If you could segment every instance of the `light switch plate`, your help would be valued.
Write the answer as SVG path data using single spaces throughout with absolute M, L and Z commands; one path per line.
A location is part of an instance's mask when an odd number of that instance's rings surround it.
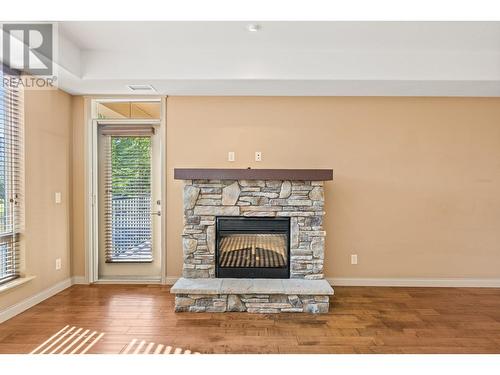
M 62 201 L 62 196 L 61 192 L 56 192 L 55 195 L 55 202 L 56 204 L 60 204 Z
M 351 264 L 353 265 L 357 265 L 358 263 L 358 255 L 356 254 L 352 254 L 351 257 Z
M 235 160 L 235 152 L 231 151 L 229 152 L 228 153 L 228 161 L 230 162 L 234 162 Z

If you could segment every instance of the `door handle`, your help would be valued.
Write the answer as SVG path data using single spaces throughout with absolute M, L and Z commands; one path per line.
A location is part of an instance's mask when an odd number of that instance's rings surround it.
M 155 212 L 151 212 L 151 215 L 161 216 L 161 211 L 157 211 Z

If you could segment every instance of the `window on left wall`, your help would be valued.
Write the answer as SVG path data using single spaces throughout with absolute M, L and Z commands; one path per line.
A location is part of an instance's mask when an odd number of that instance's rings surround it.
M 0 285 L 21 276 L 21 235 L 24 224 L 23 206 L 24 190 L 24 159 L 23 136 L 23 89 L 10 84 L 12 78 L 16 78 L 16 73 L 8 70 L 0 64 L 0 199 Z

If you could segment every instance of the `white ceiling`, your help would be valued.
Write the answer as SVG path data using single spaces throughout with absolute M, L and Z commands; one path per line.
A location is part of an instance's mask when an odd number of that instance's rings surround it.
M 59 27 L 59 86 L 72 94 L 130 94 L 127 84 L 151 84 L 159 94 L 174 95 L 304 95 L 489 96 L 500 96 L 500 22 L 259 22 L 261 29 L 258 33 L 247 31 L 248 22 L 60 22 Z

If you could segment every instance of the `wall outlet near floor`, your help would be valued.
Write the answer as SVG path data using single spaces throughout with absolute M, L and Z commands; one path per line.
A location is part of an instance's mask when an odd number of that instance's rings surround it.
M 61 258 L 56 258 L 55 263 L 55 268 L 56 270 L 60 270 L 62 265 L 61 260 Z
M 358 263 L 358 255 L 356 254 L 352 254 L 351 257 L 351 264 L 353 265 L 357 265 Z
M 259 162 L 262 161 L 262 153 L 260 151 L 256 151 L 255 154 L 255 161 Z
M 62 196 L 61 192 L 55 192 L 55 197 L 54 195 L 55 202 L 56 204 L 60 204 L 62 201 Z
M 235 152 L 230 151 L 229 153 L 228 151 L 228 161 L 230 162 L 234 162 L 235 160 Z

